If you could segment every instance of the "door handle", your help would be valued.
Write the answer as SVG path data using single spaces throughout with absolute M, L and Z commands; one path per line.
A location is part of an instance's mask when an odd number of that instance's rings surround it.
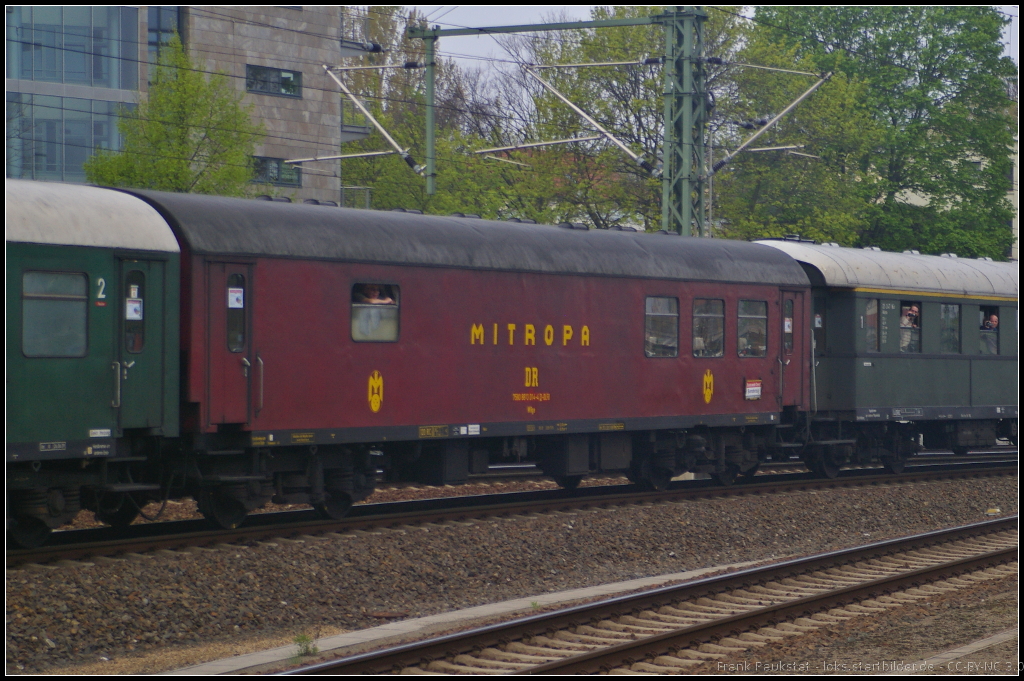
M 264 404 L 264 392 L 265 368 L 264 363 L 261 357 L 257 354 L 257 361 L 259 368 L 259 398 L 257 412 L 262 411 Z
M 248 371 L 251 364 L 248 359 L 243 357 L 240 362 L 243 364 L 243 372 L 244 376 L 248 377 Z
M 114 399 L 111 404 L 112 407 L 117 408 L 121 406 L 121 363 L 116 361 L 111 364 L 115 377 L 115 388 Z

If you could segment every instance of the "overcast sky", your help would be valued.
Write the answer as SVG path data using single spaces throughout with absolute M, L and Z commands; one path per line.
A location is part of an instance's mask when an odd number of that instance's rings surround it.
M 415 7 L 427 17 L 430 25 L 440 25 L 442 29 L 544 23 L 556 15 L 564 15 L 571 20 L 586 20 L 590 18 L 590 11 L 594 6 L 476 6 L 420 5 Z M 483 66 L 487 63 L 480 59 L 491 57 L 503 59 L 508 57 L 491 36 L 469 36 L 465 37 L 446 37 L 441 40 L 440 51 L 447 56 L 466 56 L 459 61 L 466 66 Z M 1019 66 L 1019 6 L 997 6 L 1000 11 L 1011 17 L 1011 22 L 1004 31 L 1003 40 L 1006 52 Z

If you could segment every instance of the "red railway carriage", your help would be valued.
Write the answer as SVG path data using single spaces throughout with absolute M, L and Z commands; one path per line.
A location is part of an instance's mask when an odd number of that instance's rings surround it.
M 182 411 L 209 515 L 226 519 L 275 495 L 279 500 L 310 501 L 332 515 L 370 490 L 371 471 L 381 464 L 396 474 L 456 482 L 489 459 L 533 453 L 545 471 L 569 486 L 593 470 L 628 469 L 634 478 L 657 486 L 681 470 L 705 470 L 726 478 L 756 466 L 778 424 L 807 406 L 809 391 L 809 283 L 799 264 L 775 249 L 748 243 L 438 217 L 137 191 L 169 221 L 182 244 Z

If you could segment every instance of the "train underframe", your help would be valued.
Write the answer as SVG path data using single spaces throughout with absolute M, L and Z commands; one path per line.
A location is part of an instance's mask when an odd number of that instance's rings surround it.
M 686 473 L 704 474 L 721 484 L 730 485 L 740 476 L 753 476 L 764 461 L 801 461 L 819 477 L 835 477 L 844 465 L 880 463 L 891 473 L 901 473 L 910 457 L 922 449 L 947 449 L 961 454 L 972 448 L 995 446 L 1000 439 L 1017 443 L 1017 420 L 858 422 L 841 418 L 810 418 L 796 412 L 782 425 L 579 434 L 346 445 L 310 445 L 273 448 L 230 447 L 232 438 L 194 442 L 129 434 L 118 443 L 118 457 L 33 461 L 8 465 L 8 535 L 16 545 L 40 545 L 52 530 L 72 522 L 81 509 L 91 510 L 99 521 L 119 528 L 131 525 L 148 502 L 193 497 L 201 513 L 219 528 L 235 528 L 249 513 L 268 503 L 311 505 L 323 518 L 341 519 L 353 504 L 372 495 L 380 470 L 386 479 L 439 484 L 465 483 L 470 473 L 485 473 L 490 463 L 532 461 L 563 488 L 576 488 L 585 476 L 602 472 L 622 472 L 635 484 L 651 490 L 665 490 L 673 477 Z

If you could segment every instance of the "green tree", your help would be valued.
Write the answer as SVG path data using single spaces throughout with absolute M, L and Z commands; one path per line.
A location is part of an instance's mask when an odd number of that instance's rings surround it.
M 253 176 L 252 159 L 256 146 L 263 137 L 263 125 L 252 122 L 252 107 L 242 105 L 243 94 L 234 90 L 224 75 L 216 74 L 208 79 L 195 67 L 178 39 L 174 38 L 163 53 L 151 79 L 148 95 L 134 110 L 123 111 L 118 124 L 125 144 L 120 152 L 99 151 L 84 164 L 87 180 L 98 185 L 143 188 L 177 192 L 241 196 L 249 193 Z
M 510 170 L 468 152 L 476 148 L 483 148 L 494 119 L 493 105 L 479 94 L 484 90 L 476 73 L 465 74 L 452 60 L 438 57 L 435 91 L 437 110 L 437 131 L 435 143 L 437 158 L 437 194 L 427 196 L 424 178 L 414 175 L 398 155 L 345 159 L 342 166 L 343 185 L 371 187 L 371 206 L 378 209 L 407 208 L 437 214 L 472 213 L 491 218 L 507 217 L 508 185 L 501 177 Z M 419 164 L 425 163 L 425 86 L 423 70 L 397 68 L 408 62 L 422 62 L 425 58 L 423 41 L 406 39 L 406 26 L 423 22 L 415 9 L 403 18 L 404 8 L 377 6 L 365 11 L 367 38 L 382 45 L 383 51 L 363 56 L 363 66 L 394 66 L 390 69 L 345 72 L 346 86 L 362 99 L 374 117 Z M 343 146 L 342 154 L 390 150 L 389 145 L 373 127 L 368 138 Z
M 714 216 L 716 235 L 746 239 L 773 237 L 794 233 L 821 241 L 853 246 L 868 225 L 868 214 L 876 177 L 865 169 L 866 159 L 882 139 L 882 130 L 863 103 L 868 85 L 839 72 L 757 139 L 754 148 L 801 147 L 767 152 L 741 152 L 714 180 Z M 815 81 L 813 77 L 737 66 L 731 73 L 736 92 L 729 118 L 716 118 L 715 146 L 735 147 L 752 133 L 735 124 L 766 120 L 792 102 Z M 738 57 L 740 62 L 814 73 L 814 64 L 808 59 L 799 59 L 793 49 L 783 49 L 766 39 L 763 32 L 752 31 Z
M 894 250 L 913 248 L 932 253 L 954 251 L 963 256 L 1005 257 L 1012 241 L 1009 223 L 1012 213 L 1006 194 L 1010 187 L 1010 156 L 1015 124 L 1006 90 L 1006 80 L 1017 75 L 1011 59 L 1001 56 L 1000 32 L 1006 22 L 993 7 L 941 6 L 859 7 L 824 7 L 759 7 L 754 16 L 765 39 L 821 71 L 833 71 L 868 86 L 862 100 L 883 132 L 880 140 L 863 161 L 864 170 L 876 178 L 866 202 L 859 243 Z

